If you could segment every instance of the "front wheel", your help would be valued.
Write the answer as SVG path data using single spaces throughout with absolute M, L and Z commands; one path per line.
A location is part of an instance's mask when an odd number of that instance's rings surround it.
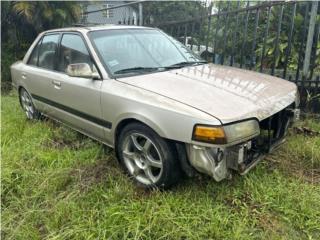
M 156 134 L 153 130 L 142 124 L 138 123 L 132 123 L 123 128 L 119 136 L 118 143 L 116 147 L 117 155 L 121 164 L 127 172 L 137 183 L 139 185 L 145 188 L 150 188 L 154 187 L 159 188 L 167 188 L 173 185 L 179 180 L 181 171 L 178 161 L 176 158 L 175 150 L 168 142 Z

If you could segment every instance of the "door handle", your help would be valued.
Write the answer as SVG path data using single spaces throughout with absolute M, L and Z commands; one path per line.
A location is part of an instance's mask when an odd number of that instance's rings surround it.
M 52 83 L 56 89 L 60 89 L 61 87 L 61 82 L 56 80 L 52 80 Z
M 54 80 L 53 79 L 52 84 L 60 87 L 61 86 L 61 82 L 59 81 Z
M 23 72 L 21 76 L 22 76 L 23 79 L 26 79 L 27 76 L 26 73 Z

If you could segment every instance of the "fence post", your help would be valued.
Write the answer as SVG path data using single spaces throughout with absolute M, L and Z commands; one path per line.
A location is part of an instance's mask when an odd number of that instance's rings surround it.
M 308 33 L 307 38 L 305 54 L 303 66 L 302 75 L 305 78 L 307 78 L 308 73 L 310 64 L 311 52 L 311 50 L 313 42 L 314 32 L 317 13 L 318 3 L 318 1 L 313 1 L 312 4 L 310 18 Z
M 143 11 L 142 13 L 143 9 L 142 3 L 139 3 L 139 20 L 140 18 L 139 25 L 142 26 L 143 24 Z

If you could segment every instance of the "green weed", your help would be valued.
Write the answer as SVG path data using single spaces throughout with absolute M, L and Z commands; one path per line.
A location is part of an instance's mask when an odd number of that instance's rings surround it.
M 1 238 L 6 239 L 320 239 L 320 185 L 315 180 L 320 168 L 320 145 L 319 138 L 290 133 L 287 143 L 261 163 L 246 176 L 236 176 L 231 180 L 218 183 L 207 177 L 183 180 L 181 184 L 169 191 L 158 191 L 146 192 L 134 186 L 131 181 L 121 170 L 112 152 L 105 155 L 102 145 L 67 128 L 48 120 L 42 121 L 27 121 L 19 105 L 15 93 L 7 96 L 2 96 L 1 149 L 2 158 L 1 165 L 1 203 L 2 215 Z M 315 129 L 320 129 L 320 124 L 309 119 L 309 126 Z

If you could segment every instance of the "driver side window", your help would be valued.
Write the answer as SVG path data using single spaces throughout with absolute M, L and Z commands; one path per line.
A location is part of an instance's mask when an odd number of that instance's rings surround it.
M 60 58 L 58 62 L 58 71 L 65 72 L 66 72 L 67 67 L 69 64 L 82 63 L 88 63 L 91 68 L 93 71 L 93 63 L 90 56 L 85 44 L 80 36 L 75 34 L 63 34 L 62 40 L 61 41 L 60 54 Z

